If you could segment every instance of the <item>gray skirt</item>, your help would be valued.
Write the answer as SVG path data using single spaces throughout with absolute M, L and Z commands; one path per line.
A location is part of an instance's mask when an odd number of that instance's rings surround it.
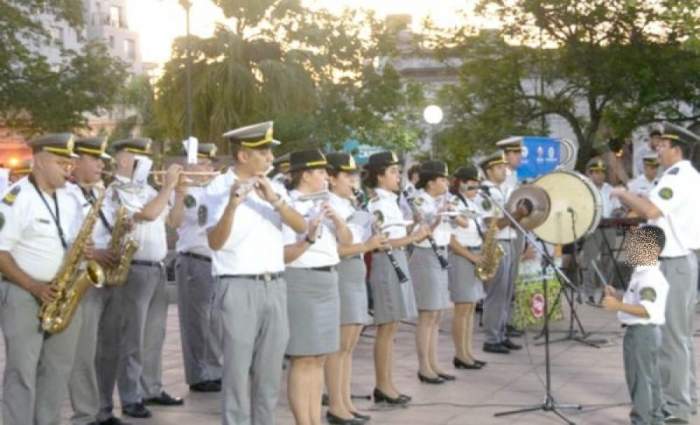
M 484 298 L 485 294 L 483 283 L 476 277 L 474 264 L 462 256 L 450 252 L 449 257 L 450 267 L 448 271 L 450 296 L 453 303 L 475 303 Z
M 286 268 L 284 275 L 287 284 L 287 299 L 290 335 L 286 353 L 291 356 L 307 356 L 331 353 L 338 351 L 340 342 L 340 309 L 337 272 L 318 271 L 296 268 Z
M 363 258 L 359 256 L 345 258 L 337 265 L 338 273 L 338 282 L 340 298 L 340 321 L 341 325 L 361 324 L 361 325 L 368 324 L 370 320 L 368 312 L 368 298 L 366 282 L 366 267 Z
M 409 261 L 409 269 L 411 274 L 416 300 L 418 310 L 425 310 L 430 311 L 447 309 L 450 305 L 450 299 L 448 285 L 448 272 L 442 268 L 434 251 L 430 248 L 424 248 L 415 246 Z M 447 252 L 443 250 L 444 256 Z
M 376 252 L 372 254 L 372 261 L 370 275 L 370 289 L 373 297 L 374 315 L 374 323 L 378 325 L 395 322 L 406 319 L 411 319 L 417 317 L 417 310 L 406 257 L 404 250 L 393 250 L 393 254 L 398 264 L 410 280 L 401 284 L 385 252 Z

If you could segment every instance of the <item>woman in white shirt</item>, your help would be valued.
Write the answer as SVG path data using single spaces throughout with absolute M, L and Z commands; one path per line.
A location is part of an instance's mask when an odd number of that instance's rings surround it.
M 346 222 L 352 234 L 351 244 L 339 245 L 338 250 L 341 260 L 338 266 L 338 274 L 340 301 L 340 351 L 329 356 L 325 368 L 326 385 L 329 397 L 329 408 L 326 416 L 330 423 L 355 423 L 351 419 L 370 420 L 369 416 L 358 413 L 351 399 L 352 353 L 359 339 L 363 326 L 369 323 L 366 277 L 367 269 L 362 254 L 377 250 L 385 246 L 388 240 L 383 234 L 372 235 L 372 216 L 366 211 L 357 208 L 354 192 L 359 183 L 358 169 L 352 156 L 345 153 L 332 153 L 327 155 L 330 178 L 330 205 Z
M 348 244 L 352 243 L 352 235 L 345 222 L 328 203 L 327 197 L 308 196 L 326 192 L 328 176 L 326 169 L 328 165 L 325 156 L 318 150 L 295 151 L 290 155 L 291 191 L 292 206 L 309 221 L 308 232 L 300 241 L 295 232 L 285 226 L 284 233 L 284 254 L 286 266 L 285 277 L 288 288 L 287 299 L 290 333 L 287 355 L 291 357 L 288 379 L 288 393 L 289 403 L 297 425 L 313 425 L 321 423 L 321 402 L 324 379 L 324 365 L 328 354 L 336 353 L 339 349 L 340 307 L 336 266 L 339 261 L 337 243 Z
M 482 238 L 478 191 L 479 184 L 478 171 L 475 166 L 461 167 L 455 172 L 453 190 L 453 202 L 456 206 L 457 211 L 464 215 L 468 222 L 466 227 L 456 226 L 450 241 L 450 248 L 449 261 L 451 266 L 448 271 L 450 294 L 454 307 L 452 330 L 455 352 L 453 363 L 457 369 L 480 369 L 487 364 L 475 358 L 472 351 L 475 306 L 478 301 L 484 298 L 485 294 L 482 282 L 477 278 L 475 273 L 476 267 L 482 260 L 481 252 Z

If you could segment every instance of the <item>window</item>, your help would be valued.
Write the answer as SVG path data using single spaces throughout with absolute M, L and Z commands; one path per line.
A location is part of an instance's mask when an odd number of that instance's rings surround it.
M 121 8 L 118 6 L 112 6 L 110 7 L 109 18 L 109 25 L 113 27 L 118 28 L 121 26 Z
M 136 56 L 136 48 L 135 41 L 130 39 L 126 39 L 124 44 L 125 54 L 126 58 L 132 61 L 135 60 Z

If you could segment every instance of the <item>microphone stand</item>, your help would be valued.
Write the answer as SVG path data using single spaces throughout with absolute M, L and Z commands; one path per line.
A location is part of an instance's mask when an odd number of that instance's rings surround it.
M 516 410 L 501 412 L 494 414 L 495 417 L 499 417 L 538 411 L 551 412 L 556 415 L 569 425 L 576 425 L 560 412 L 560 409 L 573 409 L 582 410 L 582 405 L 563 405 L 556 402 L 552 394 L 551 377 L 551 368 L 549 340 L 550 338 L 549 328 L 548 283 L 545 271 L 549 265 L 569 288 L 575 287 L 570 280 L 555 263 L 553 258 L 543 249 L 538 245 L 536 240 L 529 231 L 525 230 L 522 226 L 507 210 L 504 206 L 494 200 L 491 196 L 488 190 L 481 190 L 482 193 L 492 204 L 497 206 L 515 229 L 519 231 L 540 255 L 542 260 L 543 279 L 542 277 L 544 305 L 544 323 L 543 328 L 544 332 L 545 364 L 545 374 L 546 378 L 544 399 L 543 403 Z

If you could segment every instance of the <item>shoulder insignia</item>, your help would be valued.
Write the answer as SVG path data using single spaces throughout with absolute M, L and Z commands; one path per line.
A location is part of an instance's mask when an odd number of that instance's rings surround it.
M 207 221 L 208 215 L 208 210 L 207 206 L 203 204 L 199 206 L 197 213 L 197 217 L 199 226 L 201 227 L 205 225 Z
M 657 296 L 656 292 L 653 288 L 649 287 L 644 287 L 640 292 L 640 299 L 644 301 L 654 302 L 656 300 Z
M 419 197 L 415 197 L 412 199 L 412 203 L 415 205 L 413 206 L 419 207 L 424 203 L 424 199 L 422 197 L 418 196 Z
M 184 204 L 187 208 L 191 208 L 195 206 L 196 205 L 196 201 L 194 197 L 192 195 L 188 194 L 185 198 L 184 200 Z
M 672 175 L 677 175 L 679 172 L 680 171 L 678 167 L 674 167 L 667 171 L 667 174 Z
M 18 195 L 21 190 L 21 186 L 16 186 L 6 194 L 3 198 L 2 202 L 9 206 L 12 206 L 16 200 L 17 195 Z
M 660 188 L 659 195 L 662 199 L 667 200 L 671 199 L 673 196 L 673 191 L 672 189 L 668 187 L 665 187 L 661 189 Z
M 487 199 L 483 199 L 481 203 L 481 206 L 483 210 L 488 211 L 491 209 L 491 202 Z

